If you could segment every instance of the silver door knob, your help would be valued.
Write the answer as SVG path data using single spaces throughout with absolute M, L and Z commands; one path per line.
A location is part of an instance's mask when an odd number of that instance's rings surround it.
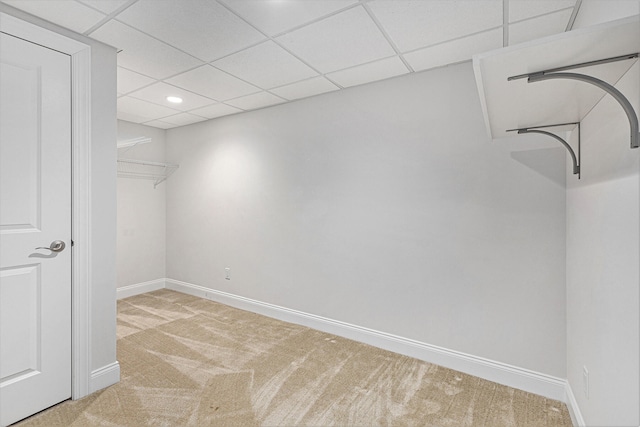
M 38 247 L 35 249 L 44 249 L 49 250 L 53 252 L 59 252 L 63 251 L 66 246 L 64 242 L 60 240 L 56 240 L 51 243 L 50 247 Z

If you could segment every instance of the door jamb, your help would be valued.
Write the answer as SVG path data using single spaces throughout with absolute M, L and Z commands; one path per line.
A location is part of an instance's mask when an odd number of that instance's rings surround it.
M 71 80 L 72 192 L 72 296 L 72 323 L 71 327 L 72 339 L 72 398 L 76 400 L 88 395 L 91 391 L 91 238 L 90 228 L 91 222 L 91 46 L 57 32 L 52 28 L 48 29 L 27 20 L 33 20 L 29 15 L 0 3 L 0 31 L 61 52 L 71 56 Z

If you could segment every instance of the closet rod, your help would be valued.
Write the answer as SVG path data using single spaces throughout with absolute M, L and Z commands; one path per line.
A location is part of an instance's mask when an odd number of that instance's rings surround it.
M 640 53 L 632 53 L 630 54 L 624 55 L 598 60 L 590 61 L 572 65 L 554 68 L 538 72 L 524 74 L 508 77 L 508 81 L 520 79 L 527 78 L 535 74 L 544 73 L 548 73 L 557 72 L 598 65 L 614 62 L 637 58 L 639 57 Z

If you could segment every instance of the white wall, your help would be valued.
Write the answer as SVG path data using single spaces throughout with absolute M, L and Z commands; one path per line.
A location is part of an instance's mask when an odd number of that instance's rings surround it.
M 92 372 L 116 362 L 116 311 L 115 294 L 116 268 L 116 167 L 116 150 L 113 142 L 117 135 L 116 120 L 116 53 L 114 49 L 98 42 L 91 41 L 92 48 L 91 103 L 91 232 L 93 245 L 91 249 L 92 264 L 91 269 L 91 328 L 92 332 L 91 347 L 91 360 Z
M 117 193 L 117 287 L 122 287 L 166 278 L 165 257 L 166 199 L 165 195 L 166 183 L 161 183 L 154 189 L 153 181 L 148 180 L 119 177 Z M 151 142 L 127 148 L 118 149 L 118 157 L 159 162 L 165 162 L 165 130 L 124 121 L 118 121 L 118 141 L 142 137 L 151 138 Z
M 565 378 L 565 154 L 552 143 L 537 149 L 512 152 L 523 140 L 487 141 L 471 65 L 467 63 L 366 85 L 282 105 L 167 131 L 167 159 L 181 165 L 167 184 L 167 277 L 376 330 Z M 224 280 L 224 267 L 230 267 L 232 280 Z
M 567 213 L 567 376 L 581 413 L 588 426 L 638 426 L 640 422 L 640 232 L 639 224 L 640 212 L 640 150 L 629 148 L 629 122 L 621 107 L 610 97 L 605 97 L 582 122 L 582 180 L 568 178 Z M 637 63 L 616 85 L 632 102 L 637 113 L 640 106 L 640 67 Z M 583 383 L 583 365 L 589 371 L 589 397 L 585 395 Z
M 640 151 L 629 149 L 629 123 L 620 105 L 607 96 L 590 113 L 582 122 L 582 180 L 568 178 L 567 203 L 567 373 L 568 381 L 577 402 L 579 412 L 588 426 L 640 426 L 640 297 L 638 289 L 640 282 L 640 212 L 639 183 Z M 584 0 L 577 16 L 574 28 L 580 28 L 640 13 L 640 0 Z M 615 85 L 633 104 L 637 115 L 640 111 L 640 73 L 638 63 Z M 589 371 L 589 396 L 584 393 L 583 366 Z

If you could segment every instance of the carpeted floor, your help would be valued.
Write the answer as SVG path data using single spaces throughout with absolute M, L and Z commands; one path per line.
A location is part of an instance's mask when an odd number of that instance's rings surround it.
M 254 426 L 332 425 L 347 426 L 523 426 L 540 427 L 572 426 L 565 404 L 414 359 L 300 326 L 279 321 L 173 291 L 161 290 L 118 301 L 118 359 L 121 365 L 122 378 L 120 383 L 78 401 L 67 401 L 22 422 L 18 426 Z

